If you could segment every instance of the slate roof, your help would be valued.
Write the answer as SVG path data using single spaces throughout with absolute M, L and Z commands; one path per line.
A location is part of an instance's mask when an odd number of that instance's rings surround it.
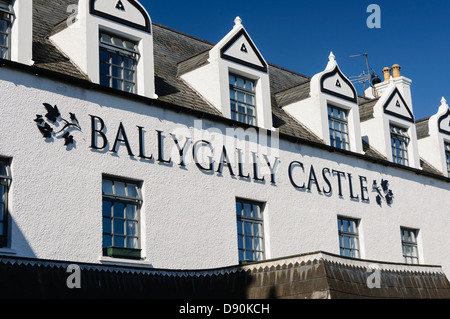
M 80 268 L 79 288 L 69 289 L 67 285 L 69 274 L 68 267 L 74 263 L 9 256 L 0 256 L 0 281 L 2 285 L 0 292 L 0 299 L 21 298 L 43 298 L 60 299 L 77 298 L 90 299 L 117 298 L 160 299 L 310 299 L 344 299 L 369 298 L 418 299 L 450 299 L 450 284 L 441 267 L 433 266 L 376 263 L 379 271 L 379 282 L 368 277 L 374 273 L 367 260 L 353 260 L 323 252 L 311 253 L 270 260 L 243 265 L 203 270 L 169 270 L 146 267 L 100 264 L 75 263 Z
M 212 115 L 222 116 L 221 112 L 213 106 L 182 80 L 179 75 L 207 63 L 209 51 L 215 44 L 153 22 L 155 77 L 155 89 L 160 101 L 188 108 Z M 50 6 L 47 0 L 33 0 L 33 59 L 37 68 L 53 71 L 83 80 L 89 80 L 87 76 L 62 52 L 49 40 L 49 36 L 67 27 L 67 20 L 72 13 L 67 11 L 69 6 L 77 4 L 79 0 L 53 0 Z M 274 127 L 279 129 L 280 133 L 306 141 L 324 144 L 322 140 L 310 130 L 283 110 L 282 107 L 290 103 L 304 99 L 309 96 L 311 77 L 268 63 L 272 101 L 272 115 Z M 360 107 L 361 122 L 372 117 L 374 105 L 379 99 L 369 99 L 362 96 L 358 96 Z M 363 149 L 367 156 L 383 160 L 387 159 L 365 142 Z M 438 170 L 426 165 L 422 168 L 434 174 Z

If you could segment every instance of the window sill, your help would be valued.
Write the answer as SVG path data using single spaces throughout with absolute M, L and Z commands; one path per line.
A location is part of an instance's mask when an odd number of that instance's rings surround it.
M 17 254 L 16 250 L 14 250 L 10 248 L 0 248 L 0 255 L 13 255 Z
M 101 263 L 104 263 L 118 265 L 132 265 L 147 266 L 151 268 L 152 268 L 152 264 L 149 262 L 145 260 L 128 259 L 120 258 L 109 257 L 105 256 L 101 256 L 99 260 L 100 260 Z

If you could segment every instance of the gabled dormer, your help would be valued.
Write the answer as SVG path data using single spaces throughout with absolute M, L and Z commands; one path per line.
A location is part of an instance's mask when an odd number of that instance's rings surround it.
M 33 21 L 32 14 L 32 1 L 6 0 L 0 0 L 0 58 L 7 59 L 24 64 L 31 65 L 33 64 L 32 57 L 32 25 Z
M 305 125 L 328 145 L 341 149 L 347 150 L 359 153 L 363 153 L 359 122 L 358 96 L 356 90 L 353 85 L 340 69 L 337 63 L 334 54 L 330 53 L 329 60 L 325 70 L 313 76 L 310 82 L 309 96 L 299 101 L 293 101 L 287 105 L 283 105 L 283 109 L 299 121 Z M 302 89 L 298 87 L 291 90 Z
M 89 78 L 92 82 L 120 90 L 153 98 L 157 97 L 155 93 L 153 40 L 151 19 L 144 7 L 136 0 L 79 0 L 75 15 L 64 21 L 55 33 L 51 35 L 50 40 L 70 58 Z
M 418 152 L 417 135 L 410 88 L 411 80 L 400 75 L 400 68 L 397 64 L 392 67 L 393 73 L 393 77 L 390 76 L 391 68 L 386 68 L 383 70 L 384 74 L 384 82 L 375 85 L 374 89 L 377 92 L 378 98 L 368 104 L 374 104 L 371 108 L 372 115 L 361 118 L 361 128 L 362 138 L 370 145 L 382 154 L 390 161 L 399 164 L 415 168 L 420 169 L 420 160 Z
M 441 104 L 436 114 L 426 119 L 417 122 L 418 132 L 418 137 L 419 153 L 422 158 L 431 164 L 441 172 L 445 176 L 450 177 L 450 109 L 444 97 L 441 100 Z
M 209 50 L 179 64 L 179 76 L 227 118 L 248 124 L 272 130 L 272 114 L 268 65 L 257 48 L 255 44 L 242 24 L 242 20 L 237 16 L 233 29 L 217 44 Z

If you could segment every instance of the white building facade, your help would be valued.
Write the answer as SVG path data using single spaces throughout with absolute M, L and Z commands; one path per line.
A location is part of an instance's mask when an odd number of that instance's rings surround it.
M 358 259 L 407 264 L 440 265 L 448 276 L 450 272 L 450 234 L 449 124 L 450 112 L 445 100 L 427 123 L 429 132 L 421 136 L 413 113 L 409 79 L 397 75 L 377 85 L 379 94 L 370 99 L 358 96 L 354 87 L 339 68 L 336 58 L 330 53 L 325 70 L 310 78 L 267 64 L 238 18 L 229 34 L 217 46 L 153 23 L 145 8 L 136 1 L 66 1 L 53 7 L 58 13 L 48 39 L 33 43 L 31 33 L 47 32 L 37 22 L 44 1 L 34 1 L 33 7 L 16 9 L 17 1 L 1 1 L 2 7 L 17 19 L 8 20 L 11 40 L 0 70 L 1 113 L 0 146 L 2 229 L 0 255 L 97 264 L 122 264 L 153 268 L 180 269 L 209 269 L 317 251 Z M 15 35 L 14 27 L 23 15 L 34 14 L 33 26 L 25 36 Z M 194 48 L 189 56 L 185 50 L 177 56 L 167 43 L 174 39 L 172 47 L 190 42 Z M 14 54 L 17 45 L 33 48 L 33 60 Z M 70 63 L 72 69 L 60 70 L 62 63 Z M 75 11 L 60 10 L 76 4 Z M 55 51 L 64 59 L 52 58 Z

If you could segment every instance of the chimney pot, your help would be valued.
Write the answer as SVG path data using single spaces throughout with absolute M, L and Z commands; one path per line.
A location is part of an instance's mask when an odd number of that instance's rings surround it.
M 393 78 L 397 78 L 400 77 L 400 71 L 401 67 L 397 64 L 394 64 L 392 67 Z
M 391 74 L 391 69 L 389 67 L 385 67 L 383 70 L 384 77 L 384 81 L 389 81 Z

